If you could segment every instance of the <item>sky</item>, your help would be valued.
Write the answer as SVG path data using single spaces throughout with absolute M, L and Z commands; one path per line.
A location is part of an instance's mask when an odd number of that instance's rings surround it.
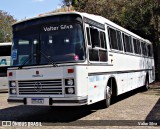
M 11 15 L 16 19 L 19 20 L 21 20 L 25 18 L 30 18 L 35 16 L 39 16 L 37 15 L 45 13 L 47 12 L 50 12 L 58 8 L 60 8 L 61 4 L 61 1 L 63 0 L 0 0 L 0 10 L 2 10 L 9 13 Z

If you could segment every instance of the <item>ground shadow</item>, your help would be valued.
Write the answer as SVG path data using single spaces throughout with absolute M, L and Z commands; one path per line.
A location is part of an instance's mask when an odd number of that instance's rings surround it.
M 37 106 L 16 106 L 14 107 L 8 108 L 0 110 L 0 121 L 17 121 L 22 122 L 20 121 L 31 122 L 67 122 L 71 122 L 77 120 L 90 114 L 94 112 L 84 107 L 86 106 L 80 107 L 56 107 L 56 108 Z
M 119 102 L 128 98 L 137 94 L 138 93 L 143 92 L 143 89 L 141 88 L 139 88 L 128 92 L 121 95 L 119 95 L 115 97 L 113 97 L 111 102 L 111 106 L 117 103 L 118 102 Z M 94 110 L 104 109 L 105 107 L 104 106 L 104 102 L 102 101 L 100 102 L 99 102 L 88 107 L 89 109 Z
M 20 121 L 31 122 L 41 122 L 50 123 L 63 122 L 61 123 L 68 122 L 72 122 L 78 120 L 95 112 L 98 110 L 106 108 L 102 105 L 102 102 L 98 102 L 98 103 L 89 106 L 73 107 L 51 107 L 53 108 L 46 106 L 18 106 L 2 109 L 0 111 L 0 121 L 17 121 L 22 122 Z M 138 93 L 139 93 L 140 89 L 137 89 L 121 95 L 113 99 L 112 104 L 112 105 L 116 103 L 132 96 Z
M 146 118 L 146 121 L 150 120 L 148 121 L 150 121 L 154 120 L 152 121 L 159 121 L 160 123 L 160 98 L 155 105 L 149 113 Z

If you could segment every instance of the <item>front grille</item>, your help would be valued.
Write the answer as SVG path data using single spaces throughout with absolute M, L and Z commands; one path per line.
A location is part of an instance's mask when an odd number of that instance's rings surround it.
M 58 79 L 54 80 L 44 80 L 28 81 L 20 81 L 18 82 L 19 90 L 19 94 L 22 95 L 31 95 L 35 94 L 34 95 L 38 94 L 47 95 L 49 94 L 54 95 L 62 95 L 62 81 L 61 79 Z

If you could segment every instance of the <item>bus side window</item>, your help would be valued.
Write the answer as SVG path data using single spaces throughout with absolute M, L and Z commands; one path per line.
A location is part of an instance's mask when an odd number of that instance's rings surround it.
M 148 55 L 146 43 L 145 42 L 141 42 L 142 46 L 142 53 L 145 57 L 146 56 Z
M 146 46 L 148 47 L 148 56 L 151 57 L 152 57 L 152 46 L 150 45 Z
M 87 31 L 88 45 L 91 45 L 92 43 L 92 48 L 89 48 L 89 60 L 92 61 L 97 61 L 106 62 L 107 60 L 107 52 L 106 48 L 107 50 L 106 40 L 106 36 L 104 32 L 100 30 L 92 28 L 89 29 L 89 28 L 86 29 Z
M 134 53 L 137 54 L 138 54 L 138 50 L 137 41 L 136 39 L 132 38 L 134 49 Z
M 145 42 L 145 52 L 146 50 L 145 54 L 146 56 L 150 56 L 148 54 L 148 46 Z
M 141 55 L 142 51 L 141 47 L 141 43 L 138 39 L 137 42 L 138 54 Z
M 135 54 L 139 54 L 140 55 L 141 54 L 141 50 L 140 41 L 134 38 L 133 39 L 134 52 Z
M 104 32 L 100 31 L 100 35 L 101 47 L 99 50 L 99 60 L 102 62 L 106 62 L 108 60 L 107 55 L 107 51 L 106 40 L 106 36 Z
M 90 28 L 90 31 L 87 32 L 88 40 L 90 41 L 87 41 L 91 44 L 90 45 L 92 44 L 92 49 L 89 49 L 89 60 L 92 61 L 99 61 L 99 53 L 98 55 L 99 52 L 97 48 L 94 47 L 98 47 L 100 44 L 99 37 L 99 33 L 97 29 Z M 90 36 L 89 34 L 90 32 Z
M 89 60 L 92 61 L 99 61 L 99 59 L 98 50 L 94 49 L 89 49 Z
M 86 29 L 87 33 L 87 37 L 88 45 L 91 45 L 90 32 L 90 30 L 88 26 Z
M 90 33 L 91 37 L 92 47 L 100 47 L 100 43 L 99 32 L 97 29 L 90 28 Z
M 117 30 L 116 32 L 117 38 L 118 50 L 122 51 L 123 49 L 122 40 L 121 36 L 121 32 Z
M 109 27 L 108 28 L 109 37 L 110 45 L 111 49 L 115 49 L 118 50 L 118 46 L 116 36 L 116 31 L 113 29 Z
M 10 56 L 11 54 L 11 46 L 1 46 L 0 49 L 0 56 Z
M 109 39 L 111 49 L 120 50 L 118 51 L 123 51 L 123 47 L 122 43 L 121 32 L 118 30 L 108 27 Z
M 101 48 L 107 49 L 106 44 L 106 37 L 104 32 L 100 31 L 100 36 L 101 44 Z
M 123 38 L 125 50 L 125 52 L 133 53 L 133 49 L 131 40 L 131 36 L 129 36 L 123 33 Z

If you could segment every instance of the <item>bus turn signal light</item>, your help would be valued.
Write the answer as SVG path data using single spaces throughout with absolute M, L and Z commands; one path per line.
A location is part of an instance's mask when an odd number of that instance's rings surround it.
M 11 72 L 10 71 L 8 75 L 9 77 L 13 76 L 13 73 Z
M 74 69 L 70 68 L 72 69 L 68 69 L 68 73 L 74 73 Z

